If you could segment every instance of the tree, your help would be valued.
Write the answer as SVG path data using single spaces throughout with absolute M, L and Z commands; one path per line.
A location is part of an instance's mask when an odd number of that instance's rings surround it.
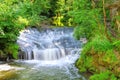
M 41 18 L 42 15 L 40 14 L 45 11 L 46 11 L 46 14 L 49 7 L 49 4 L 47 0 L 46 1 L 42 0 L 31 0 L 33 1 L 27 0 L 0 0 L 0 46 L 1 44 L 0 49 L 0 55 L 1 55 L 0 57 L 4 55 L 9 55 L 9 54 L 13 55 L 14 58 L 17 58 L 18 48 L 19 48 L 16 43 L 17 36 L 18 36 L 20 31 L 25 28 L 29 26 L 32 26 L 39 25 Z

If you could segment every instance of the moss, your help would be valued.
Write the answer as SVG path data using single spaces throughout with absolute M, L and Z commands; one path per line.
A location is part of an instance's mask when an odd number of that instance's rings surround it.
M 113 50 L 107 50 L 104 56 L 103 57 L 103 61 L 104 61 L 109 64 L 113 64 L 117 61 L 117 57 L 114 52 Z
M 1 71 L 0 73 L 1 77 L 0 75 L 0 80 L 10 80 L 10 79 L 15 77 L 16 76 L 18 75 L 15 73 L 15 70 L 9 70 L 7 71 Z
M 105 72 L 100 72 L 99 74 L 95 74 L 90 77 L 90 80 L 117 80 L 117 77 L 116 79 L 115 75 L 108 71 L 103 71 Z

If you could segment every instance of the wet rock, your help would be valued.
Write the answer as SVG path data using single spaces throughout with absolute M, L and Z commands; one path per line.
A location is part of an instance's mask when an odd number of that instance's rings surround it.
M 22 50 L 19 50 L 18 57 L 20 59 L 24 59 L 26 57 L 25 52 L 21 51 Z
M 8 80 L 14 77 L 15 76 L 16 76 L 15 70 L 9 70 L 5 71 L 0 71 L 0 80 Z
M 17 76 L 16 72 L 19 70 L 21 70 L 25 68 L 14 67 L 7 64 L 1 64 L 0 67 L 0 80 L 10 80 L 12 77 L 12 79 L 16 76 Z

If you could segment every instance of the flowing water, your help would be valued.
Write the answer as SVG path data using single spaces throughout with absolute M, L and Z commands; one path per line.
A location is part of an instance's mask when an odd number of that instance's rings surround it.
M 13 64 L 11 65 L 15 65 L 14 64 L 19 66 L 24 67 L 24 69 L 16 72 L 16 77 L 8 80 L 86 80 L 83 76 L 78 73 L 78 69 L 76 68 L 74 64 L 77 59 L 79 56 L 81 49 L 81 45 L 80 41 L 74 39 L 73 36 L 73 29 L 71 28 L 60 28 L 48 29 L 44 29 L 40 31 L 34 28 L 30 28 L 21 32 L 19 37 L 18 38 L 17 42 L 19 45 L 21 50 L 19 56 L 19 60 L 18 60 Z

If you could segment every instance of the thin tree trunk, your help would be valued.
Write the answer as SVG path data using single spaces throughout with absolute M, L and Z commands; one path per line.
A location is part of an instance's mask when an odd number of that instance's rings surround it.
M 111 39 L 108 34 L 107 31 L 107 27 L 106 16 L 105 3 L 105 2 L 106 1 L 102 0 L 103 8 L 104 21 L 104 26 L 105 32 L 104 32 L 106 36 L 110 41 Z
M 102 0 L 103 4 L 103 9 L 104 21 L 105 33 L 107 31 L 106 20 L 106 16 L 105 5 L 104 7 L 105 3 L 104 0 Z
M 100 22 L 97 16 L 95 14 L 94 17 L 97 22 L 99 28 L 100 30 Z M 97 8 L 95 7 L 96 5 L 94 1 L 95 0 L 92 0 L 92 5 L 93 9 Z

